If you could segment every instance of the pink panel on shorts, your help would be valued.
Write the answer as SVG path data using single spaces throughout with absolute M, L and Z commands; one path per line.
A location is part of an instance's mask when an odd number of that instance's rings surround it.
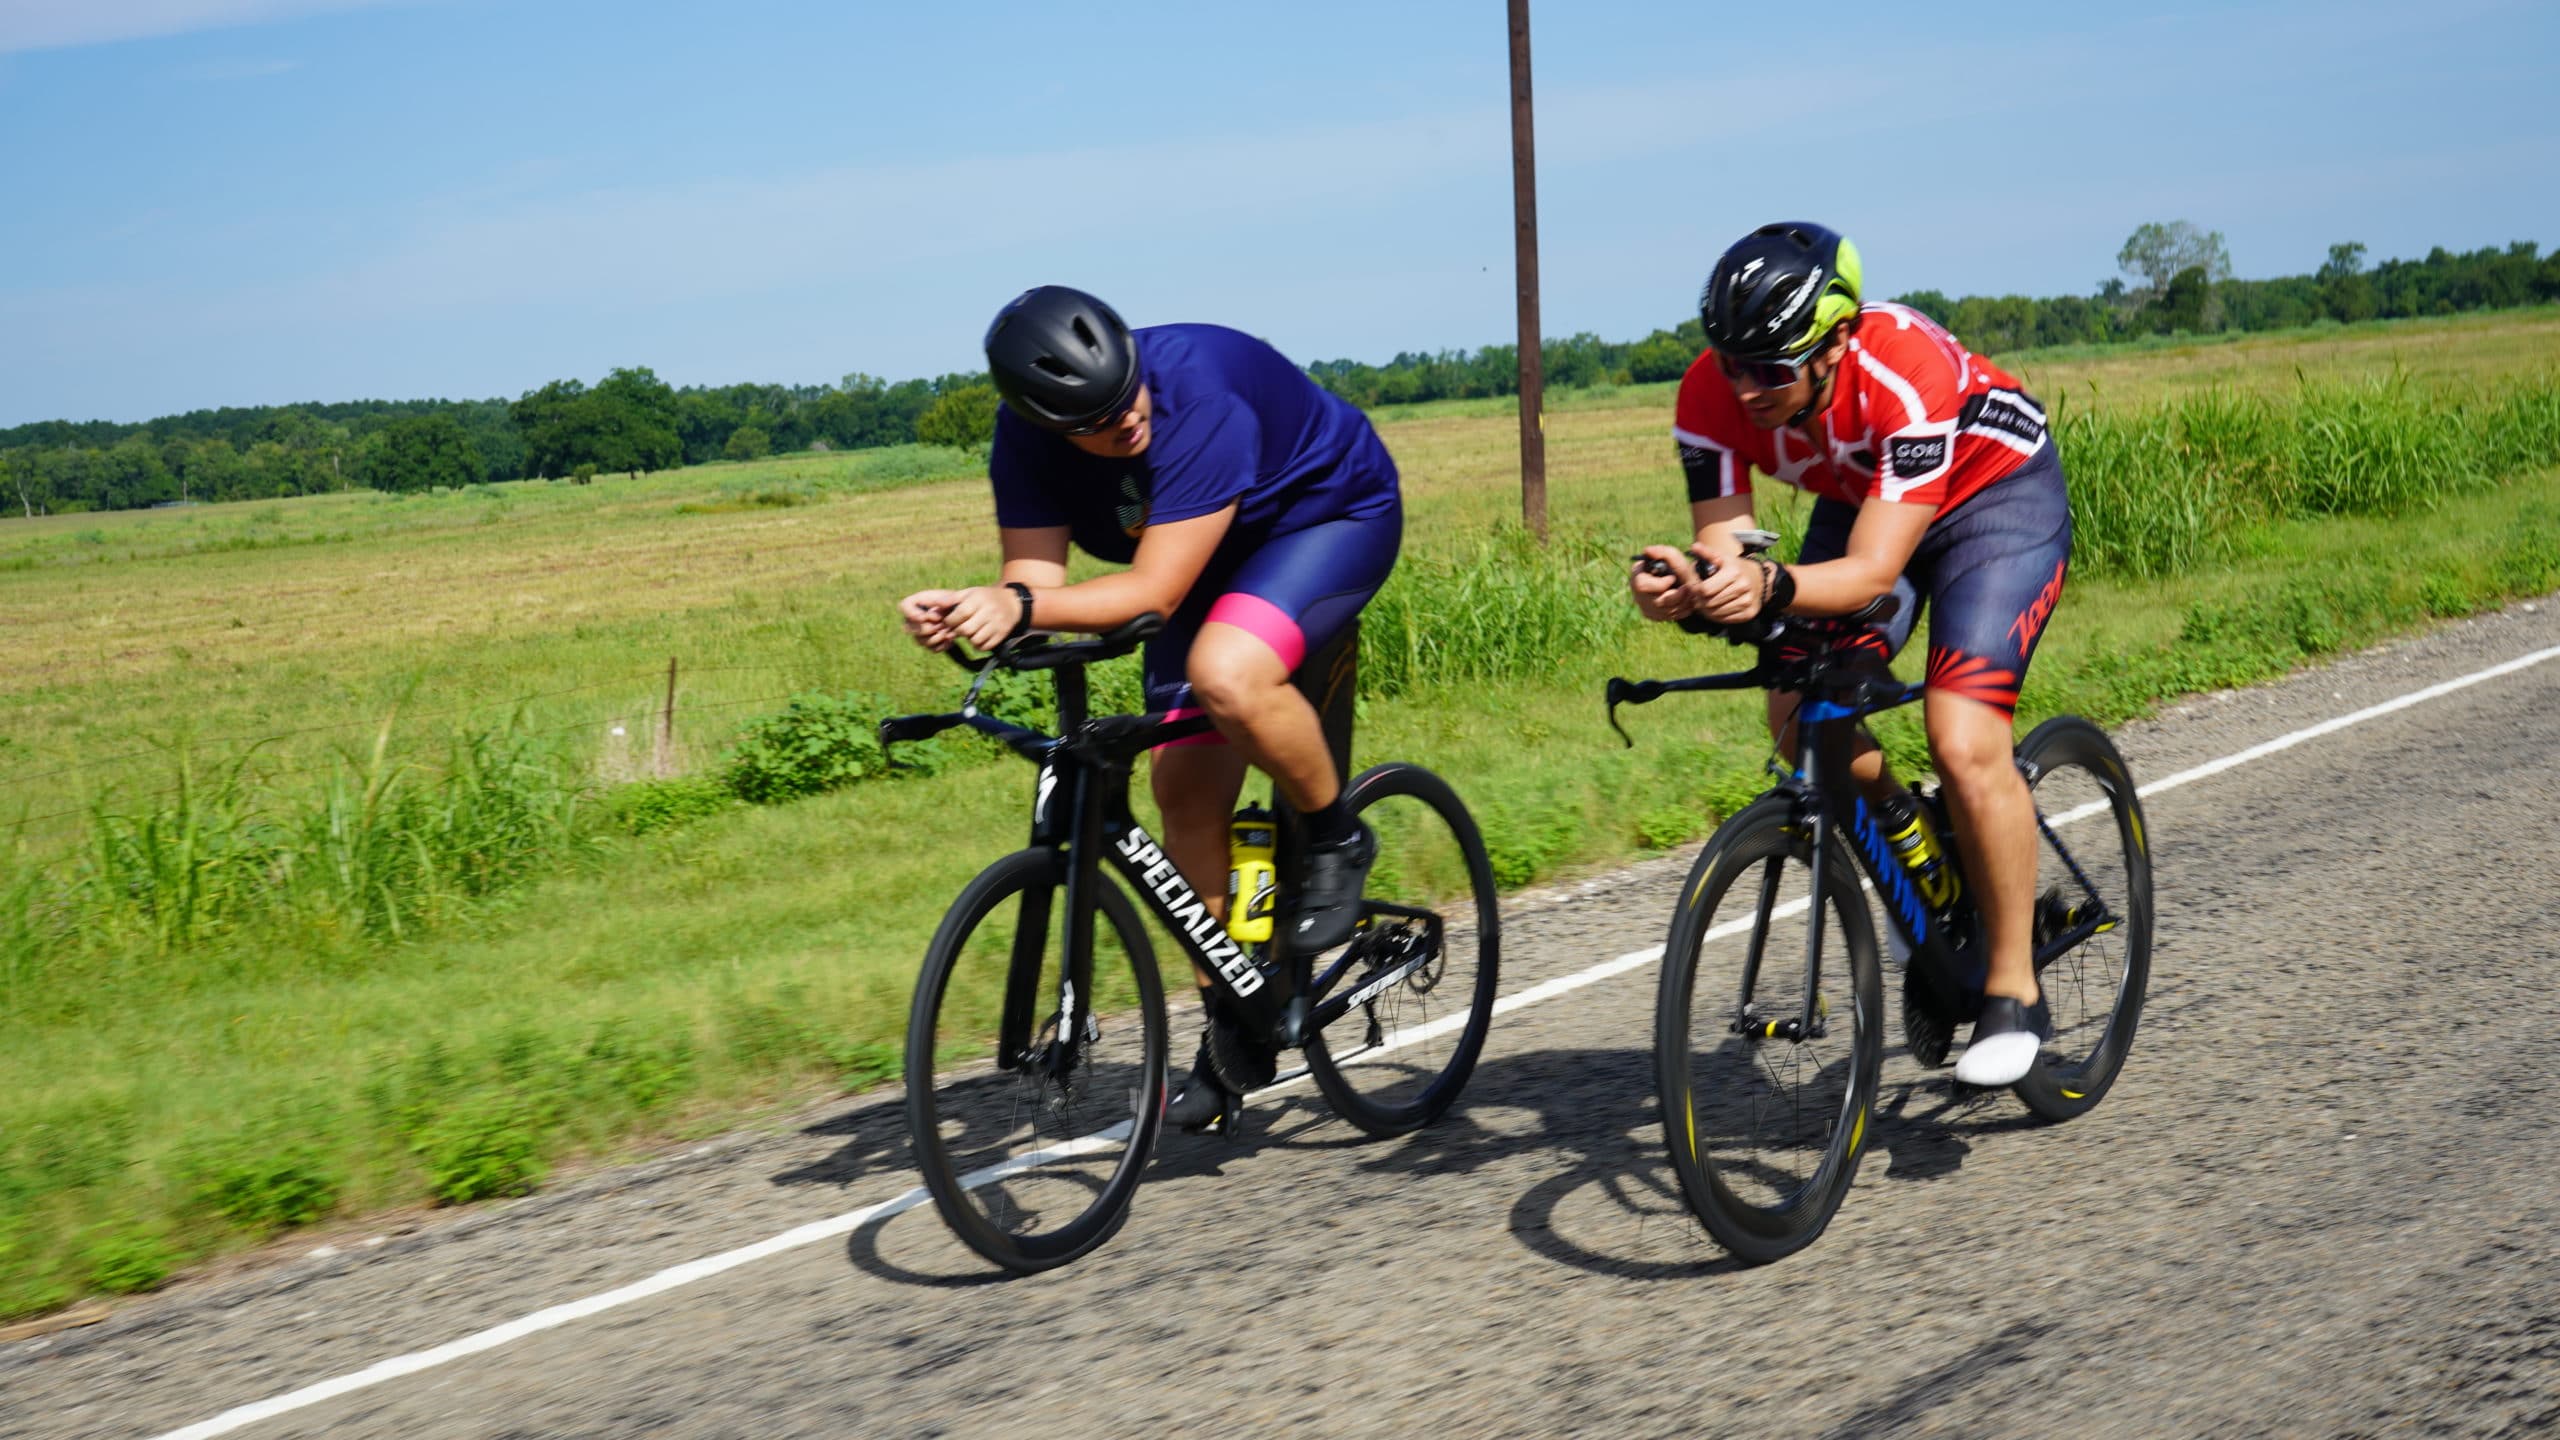
M 1226 624 L 1246 631 L 1262 641 L 1278 656 L 1286 670 L 1294 672 L 1304 659 L 1307 648 L 1304 633 L 1297 621 L 1281 608 L 1260 597 L 1238 591 L 1222 595 L 1211 607 L 1205 622 Z
M 1151 748 L 1158 750 L 1195 745 L 1223 745 L 1228 743 L 1223 735 L 1214 728 L 1200 734 L 1171 741 Z M 1175 707 L 1164 714 L 1168 721 L 1190 718 L 1205 713 L 1199 706 Z

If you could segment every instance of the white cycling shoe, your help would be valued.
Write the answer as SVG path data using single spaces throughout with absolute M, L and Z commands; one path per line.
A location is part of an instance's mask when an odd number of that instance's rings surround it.
M 1962 1084 L 1983 1088 L 2002 1088 L 2015 1084 L 2032 1070 L 2043 1040 L 2051 1036 L 2049 1009 L 2041 996 L 2032 1006 L 2005 995 L 1987 998 L 1981 1017 L 1976 1021 L 1970 1043 L 1955 1067 L 1955 1079 Z

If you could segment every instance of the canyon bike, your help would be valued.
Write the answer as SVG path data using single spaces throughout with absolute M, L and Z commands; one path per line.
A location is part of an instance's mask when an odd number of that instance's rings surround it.
M 1713 1238 L 1746 1264 L 1773 1262 L 1813 1242 L 1835 1213 L 1857 1170 L 1879 1082 L 1884 1006 L 1876 934 L 1859 878 L 1863 871 L 1910 956 L 1901 979 L 1901 1027 L 1912 1060 L 1929 1069 L 1944 1064 L 1956 1026 L 1974 1020 L 1982 1004 L 1987 954 L 1942 795 L 1918 792 L 1953 884 L 1925 895 L 1848 771 L 1865 717 L 1921 699 L 1923 687 L 1896 679 L 1866 626 L 1893 616 L 1891 594 L 1855 617 L 1821 619 L 1783 615 L 1737 627 L 1696 627 L 1759 650 L 1750 670 L 1669 681 L 1608 681 L 1610 724 L 1618 708 L 1677 692 L 1760 689 L 1799 696 L 1794 771 L 1715 830 L 1688 877 L 1667 938 L 1657 997 L 1657 1085 L 1667 1144 L 1688 1203 Z M 2113 1085 L 2135 1036 L 2147 984 L 2153 924 L 2151 874 L 2142 809 L 2129 771 L 2104 731 L 2080 716 L 2057 716 L 2036 727 L 2015 749 L 2037 810 L 2039 891 L 2033 921 L 2034 960 L 2055 1033 L 2014 1093 L 2040 1118 L 2067 1121 L 2094 1107 Z M 2084 821 L 2100 822 L 2067 846 L 2060 832 Z M 1752 532 L 1745 551 L 1764 550 L 1775 538 Z
M 1150 614 L 1098 638 L 1064 642 L 1037 633 L 1006 642 L 989 657 L 952 656 L 979 674 L 958 712 L 883 720 L 885 747 L 969 726 L 1036 764 L 1029 846 L 993 863 L 962 890 L 930 943 L 913 998 L 905 1054 L 908 1118 L 918 1166 L 945 1222 L 978 1254 L 1017 1273 L 1050 1269 L 1089 1253 L 1123 1224 L 1161 1125 L 1168 1081 L 1164 985 L 1132 891 L 1219 993 L 1218 1003 L 1271 1045 L 1303 1049 L 1308 1072 L 1335 1112 L 1371 1135 L 1399 1135 L 1437 1119 L 1458 1096 L 1482 1052 L 1495 997 L 1500 933 L 1491 865 L 1474 821 L 1445 781 L 1410 764 L 1380 764 L 1346 780 L 1345 803 L 1380 839 L 1352 940 L 1325 957 L 1291 949 L 1283 926 L 1258 943 L 1232 936 L 1131 813 L 1126 789 L 1139 754 L 1212 728 L 1203 714 L 1090 715 L 1087 666 L 1135 651 L 1162 623 Z M 1298 680 L 1325 717 L 1338 768 L 1348 753 L 1357 627 L 1303 664 Z M 1054 672 L 1058 734 L 1050 735 L 988 715 L 977 702 L 993 670 Z M 1277 912 L 1287 914 L 1298 838 L 1286 805 L 1275 805 Z

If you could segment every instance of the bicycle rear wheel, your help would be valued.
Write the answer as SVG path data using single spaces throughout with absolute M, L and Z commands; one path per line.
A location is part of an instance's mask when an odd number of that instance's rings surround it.
M 2038 726 L 2018 747 L 2018 758 L 2031 786 L 2040 823 L 2035 940 L 2041 960 L 2038 979 L 2052 1015 L 2055 1032 L 2030 1074 L 2013 1088 L 2023 1103 L 2045 1120 L 2067 1121 L 2095 1106 L 2117 1079 L 2136 1032 L 2146 991 L 2153 931 L 2152 883 L 2143 816 L 2133 780 L 2111 741 L 2097 725 L 2078 716 L 2057 716 Z
M 1806 1026 L 1807 941 L 1818 925 L 1810 903 L 1811 836 L 1793 822 L 1791 799 L 1773 794 L 1751 804 L 1718 829 L 1694 866 L 1667 940 L 1656 1005 L 1658 1087 L 1668 1147 L 1690 1207 L 1714 1239 L 1746 1264 L 1774 1262 L 1814 1241 L 1834 1214 L 1855 1174 L 1880 1071 L 1882 998 L 1873 927 L 1856 874 L 1838 845 L 1826 856 L 1811 1026 Z
M 1349 962 L 1329 991 L 1362 998 L 1330 1027 L 1306 1038 L 1309 1071 L 1333 1110 L 1370 1135 L 1389 1136 L 1410 1132 L 1443 1114 L 1470 1078 L 1489 1029 L 1498 976 L 1500 927 L 1491 863 L 1472 817 L 1446 782 L 1415 766 L 1391 763 L 1366 770 L 1346 787 L 1346 805 L 1379 836 L 1379 852 L 1364 890 L 1364 918 L 1346 952 Z M 1340 957 L 1319 957 L 1319 976 Z
M 950 1229 L 980 1255 L 1011 1270 L 1030 1273 L 1066 1263 L 1101 1245 L 1124 1221 L 1161 1123 L 1167 1028 L 1155 957 L 1129 899 L 1105 876 L 1099 886 L 1088 1019 L 1080 1034 L 1059 1034 L 1066 1007 L 1064 862 L 1054 850 L 1025 850 L 1002 859 L 977 876 L 949 909 L 929 948 L 912 1004 L 906 1054 L 908 1115 L 918 1167 Z

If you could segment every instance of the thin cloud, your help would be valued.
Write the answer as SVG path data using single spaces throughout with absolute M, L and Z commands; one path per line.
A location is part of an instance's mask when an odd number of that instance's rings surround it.
M 13 0 L 0 7 L 0 54 L 102 44 L 275 22 L 320 13 L 372 7 L 394 0 Z

